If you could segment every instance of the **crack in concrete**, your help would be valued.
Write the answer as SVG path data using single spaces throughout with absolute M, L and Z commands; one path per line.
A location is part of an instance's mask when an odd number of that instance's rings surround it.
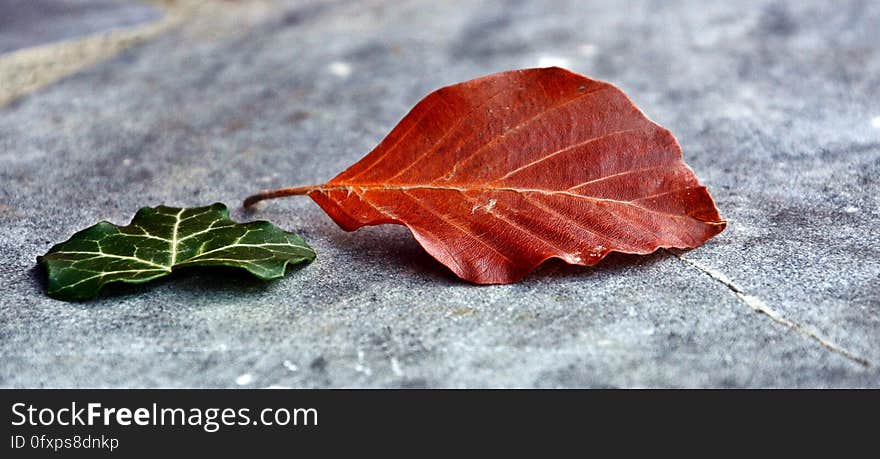
M 667 251 L 689 266 L 693 267 L 724 285 L 734 293 L 741 302 L 750 307 L 754 311 L 765 315 L 775 322 L 797 332 L 806 337 L 818 343 L 825 348 L 842 356 L 862 366 L 867 368 L 873 365 L 870 361 L 849 351 L 801 325 L 786 318 L 780 313 L 768 305 L 758 297 L 748 294 L 724 274 L 685 257 L 675 251 L 667 249 Z

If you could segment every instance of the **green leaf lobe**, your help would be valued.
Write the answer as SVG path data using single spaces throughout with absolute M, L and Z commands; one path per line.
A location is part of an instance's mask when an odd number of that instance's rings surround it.
M 227 266 L 245 269 L 260 279 L 267 280 L 283 277 L 287 265 L 313 261 L 315 253 L 299 235 L 284 231 L 266 221 L 257 221 L 241 224 L 230 219 L 228 210 L 224 204 L 216 203 L 210 206 L 194 208 L 177 208 L 162 206 L 141 208 L 128 226 L 120 226 L 104 221 L 76 233 L 68 240 L 53 247 L 43 256 L 37 258 L 38 262 L 46 267 L 48 275 L 48 295 L 63 300 L 80 300 L 95 297 L 104 284 L 114 282 L 141 283 L 169 275 L 175 268 L 193 266 Z

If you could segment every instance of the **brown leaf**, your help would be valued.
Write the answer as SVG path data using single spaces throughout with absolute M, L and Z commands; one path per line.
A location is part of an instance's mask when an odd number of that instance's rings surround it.
M 559 258 L 571 264 L 594 265 L 612 251 L 647 255 L 661 247 L 693 248 L 726 228 L 711 197 L 681 158 L 681 150 L 672 133 L 649 120 L 617 87 L 558 68 L 545 68 L 503 72 L 443 88 L 422 99 L 370 154 L 325 184 L 265 192 L 247 199 L 246 206 L 263 199 L 307 193 L 346 231 L 364 226 L 391 223 L 406 225 L 429 253 L 463 279 L 482 284 L 515 282 L 548 258 Z

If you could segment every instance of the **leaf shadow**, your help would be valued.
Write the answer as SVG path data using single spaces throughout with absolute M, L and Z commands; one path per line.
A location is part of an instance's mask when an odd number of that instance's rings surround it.
M 46 268 L 42 264 L 38 263 L 32 267 L 28 272 L 28 275 L 34 284 L 39 288 L 41 292 L 46 292 L 48 287 L 48 282 Z
M 219 297 L 233 295 L 255 294 L 264 292 L 270 288 L 274 282 L 280 281 L 284 278 L 267 281 L 261 280 L 244 269 L 224 266 L 204 266 L 202 267 L 187 267 L 174 270 L 170 275 L 144 283 L 111 282 L 103 286 L 95 298 L 77 301 L 69 301 L 67 303 L 89 307 L 113 306 L 120 300 L 143 295 L 156 289 L 168 287 L 174 289 L 174 293 L 182 296 L 213 295 Z M 31 269 L 30 275 L 43 293 L 47 291 L 47 278 L 45 266 L 37 265 Z M 287 265 L 285 277 L 303 268 L 305 264 Z
M 558 258 L 549 259 L 543 263 L 532 272 L 526 275 L 521 282 L 527 283 L 566 280 L 581 280 L 597 274 L 613 274 L 634 269 L 641 269 L 650 267 L 672 256 L 659 249 L 658 251 L 647 255 L 630 254 L 615 252 L 610 253 L 597 264 L 592 266 L 572 265 Z
M 400 225 L 384 225 L 377 227 L 365 227 L 353 232 L 347 232 L 335 230 L 330 232 L 326 236 L 334 246 L 351 258 L 351 262 L 359 266 L 377 265 L 377 259 L 386 270 L 388 266 L 401 266 L 401 270 L 418 277 L 419 281 L 427 283 L 439 283 L 444 286 L 468 284 L 459 278 L 448 268 L 429 255 L 417 242 L 408 229 Z
M 441 283 L 446 286 L 474 285 L 458 277 L 448 268 L 428 254 L 403 226 L 389 225 L 383 228 L 363 228 L 354 233 L 336 232 L 328 236 L 332 243 L 341 249 L 357 263 L 361 265 L 375 264 L 377 259 L 384 260 L 383 265 L 402 265 L 423 282 Z M 612 252 L 594 266 L 571 265 L 558 258 L 553 258 L 544 262 L 517 282 L 526 284 L 551 281 L 572 280 L 582 280 L 598 273 L 612 273 L 635 269 L 647 268 L 672 256 L 663 250 L 659 250 L 651 254 L 641 255 Z

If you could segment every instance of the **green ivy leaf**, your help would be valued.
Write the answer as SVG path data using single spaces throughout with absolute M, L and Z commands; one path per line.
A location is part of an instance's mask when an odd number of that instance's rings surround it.
M 128 226 L 120 226 L 104 221 L 76 233 L 70 239 L 51 248 L 46 255 L 37 258 L 38 262 L 46 267 L 48 275 L 48 295 L 61 300 L 81 300 L 95 297 L 103 285 L 113 282 L 142 283 L 168 275 L 178 267 L 201 266 L 227 266 L 243 268 L 264 281 L 284 276 L 286 265 L 313 261 L 316 254 L 298 235 L 284 231 L 265 220 L 239 224 L 229 218 L 229 212 L 225 205 L 217 203 L 210 206 L 195 208 L 177 208 L 162 206 L 141 208 Z

